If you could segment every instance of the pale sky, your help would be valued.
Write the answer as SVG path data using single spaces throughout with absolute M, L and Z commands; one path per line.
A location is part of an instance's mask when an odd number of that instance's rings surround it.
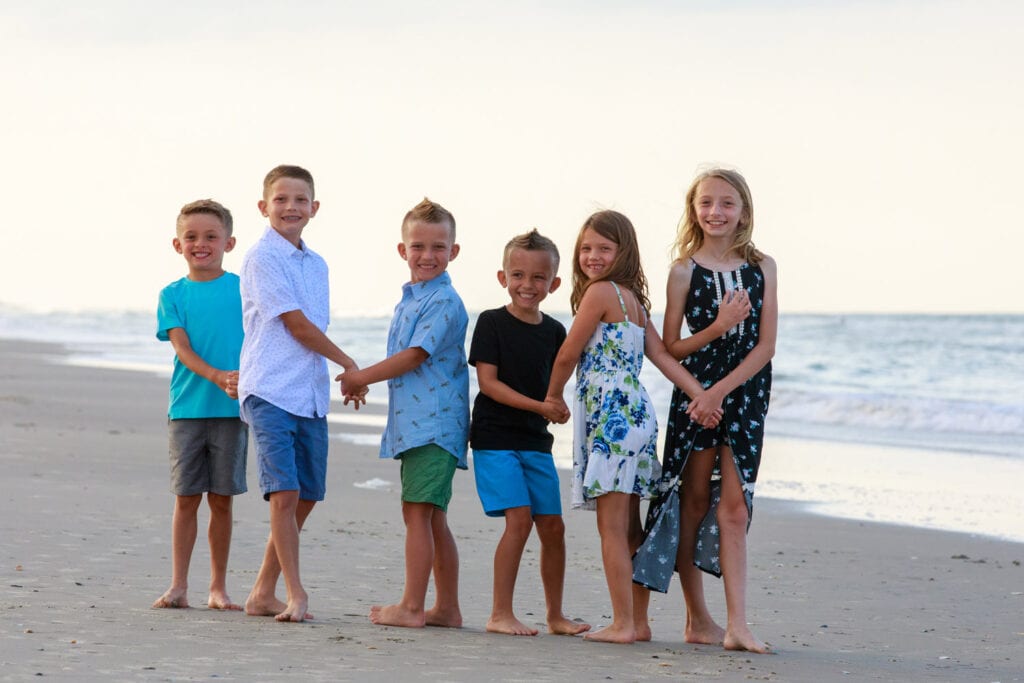
M 389 313 L 409 272 L 395 251 L 402 215 L 426 194 L 455 213 L 462 252 L 449 271 L 470 310 L 499 306 L 506 300 L 494 277 L 505 240 L 535 226 L 562 248 L 564 278 L 579 225 L 594 209 L 615 208 L 630 217 L 638 231 L 656 314 L 661 312 L 670 251 L 686 188 L 699 167 L 719 162 L 743 171 L 754 193 L 755 243 L 778 261 L 782 312 L 1023 312 L 1017 263 L 1024 249 L 1020 210 L 1024 107 L 1024 9 L 1016 2 L 591 1 L 463 2 L 273 2 L 86 0 L 0 1 L 1 183 L 14 202 L 1 228 L 0 303 L 36 309 L 154 309 L 159 289 L 186 272 L 184 260 L 171 249 L 176 211 L 187 201 L 212 196 L 233 210 L 239 247 L 224 262 L 234 272 L 265 224 L 256 207 L 264 174 L 278 163 L 297 163 L 313 171 L 322 208 L 303 235 L 332 267 L 332 308 L 339 313 Z M 549 299 L 551 310 L 567 310 L 567 287 Z

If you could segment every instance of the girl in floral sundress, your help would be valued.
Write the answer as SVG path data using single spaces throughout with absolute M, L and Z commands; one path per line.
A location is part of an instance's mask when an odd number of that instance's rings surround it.
M 615 211 L 601 211 L 591 216 L 582 227 L 575 246 L 571 305 L 575 318 L 553 366 L 546 400 L 564 408 L 562 392 L 574 368 L 578 365 L 574 419 L 574 476 L 571 501 L 574 508 L 596 509 L 604 567 L 613 609 L 613 623 L 584 637 L 591 640 L 624 643 L 650 638 L 649 630 L 638 630 L 634 618 L 633 588 L 631 557 L 640 540 L 639 500 L 651 497 L 661 474 L 656 452 L 657 424 L 653 408 L 639 377 L 644 353 L 668 378 L 694 398 L 704 393 L 692 375 L 669 354 L 648 317 L 647 284 L 640 263 L 635 231 L 627 218 Z M 709 426 L 716 425 L 721 413 L 703 416 Z
M 749 527 L 771 384 L 771 359 L 774 354 L 778 316 L 776 262 L 752 245 L 753 211 L 749 187 L 739 172 L 714 168 L 699 175 L 689 189 L 677 244 L 677 259 L 669 274 L 664 331 L 666 347 L 701 383 L 706 392 L 696 398 L 674 391 L 668 420 L 662 480 L 649 509 L 644 543 L 634 559 L 636 580 L 663 591 L 668 585 L 644 581 L 645 573 L 656 575 L 671 557 L 680 575 L 686 607 L 685 642 L 723 645 L 727 649 L 767 653 L 771 649 L 751 633 L 746 621 L 746 534 Z M 709 614 L 703 591 L 702 570 L 723 578 L 728 623 L 723 630 Z M 678 535 L 663 531 L 657 522 L 669 505 L 679 505 Z M 701 416 L 716 410 L 725 410 L 719 429 L 701 429 Z M 679 338 L 684 316 L 691 336 Z M 678 481 L 678 502 L 670 493 Z

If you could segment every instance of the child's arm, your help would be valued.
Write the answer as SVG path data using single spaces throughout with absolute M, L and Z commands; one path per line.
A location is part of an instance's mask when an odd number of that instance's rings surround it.
M 692 416 L 695 411 L 705 411 L 710 407 L 720 407 L 726 396 L 762 369 L 774 356 L 777 332 L 778 316 L 777 285 L 777 266 L 772 258 L 765 256 L 760 265 L 765 278 L 765 289 L 761 312 L 758 342 L 734 370 L 705 391 L 703 395 L 692 400 L 687 412 Z
M 696 378 L 669 353 L 648 316 L 645 331 L 645 354 L 662 373 L 668 379 L 687 394 L 691 400 L 706 392 Z M 691 419 L 706 427 L 715 427 L 721 419 L 722 409 L 703 408 L 699 412 L 690 412 Z
M 335 344 L 315 325 L 310 321 L 301 310 L 293 310 L 281 314 L 281 320 L 291 335 L 301 344 L 308 349 L 323 356 L 348 371 L 358 369 L 357 364 Z M 358 410 L 360 404 L 365 404 L 365 396 L 367 392 L 365 387 L 361 390 L 345 396 L 344 405 L 354 400 L 354 407 Z
M 421 347 L 410 347 L 400 351 L 389 357 L 364 369 L 354 368 L 336 376 L 336 380 L 341 382 L 346 405 L 352 396 L 360 394 L 368 385 L 394 378 L 403 375 L 416 369 L 429 358 L 429 354 Z
M 193 350 L 187 333 L 183 327 L 175 327 L 167 330 L 168 337 L 178 358 L 186 367 L 197 375 L 211 382 L 226 393 L 231 399 L 237 399 L 238 370 L 229 371 L 221 370 L 210 365 Z
M 613 307 L 618 308 L 618 299 L 610 282 L 597 282 L 588 287 L 580 303 L 570 329 L 554 361 L 545 402 L 549 402 L 560 408 L 566 409 L 563 395 L 564 387 L 575 368 L 582 352 L 600 322 Z
M 685 338 L 680 338 L 684 320 L 685 306 L 692 274 L 692 262 L 688 260 L 678 261 L 671 267 L 667 288 L 667 302 L 663 325 L 663 333 L 664 345 L 675 359 L 680 360 L 725 334 L 733 327 L 744 320 L 750 314 L 750 303 L 746 289 L 727 293 L 720 304 L 716 320 L 706 328 Z
M 356 363 L 335 344 L 315 325 L 310 321 L 301 310 L 293 310 L 281 314 L 280 318 L 291 335 L 301 344 L 308 349 L 324 357 L 347 370 L 358 368 Z
M 498 378 L 498 366 L 477 360 L 476 371 L 480 392 L 497 402 L 514 408 L 539 414 L 548 420 L 559 424 L 567 422 L 570 416 L 568 409 L 546 401 L 539 401 L 531 398 L 515 390 Z

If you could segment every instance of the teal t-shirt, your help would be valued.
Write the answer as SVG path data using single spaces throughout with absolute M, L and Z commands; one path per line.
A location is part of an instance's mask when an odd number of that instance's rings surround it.
M 157 338 L 169 342 L 168 330 L 183 327 L 194 351 L 209 365 L 222 370 L 238 370 L 243 337 L 242 310 L 238 275 L 225 273 L 217 279 L 205 282 L 192 281 L 185 277 L 165 287 L 159 295 Z M 193 373 L 175 355 L 173 372 L 170 385 L 168 414 L 171 419 L 231 417 L 239 417 L 239 403 L 211 382 Z

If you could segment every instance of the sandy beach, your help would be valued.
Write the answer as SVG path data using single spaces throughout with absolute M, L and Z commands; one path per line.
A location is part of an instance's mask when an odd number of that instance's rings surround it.
M 695 681 L 1024 681 L 1024 545 L 979 537 L 815 516 L 781 500 L 758 499 L 750 539 L 749 616 L 753 631 L 777 650 L 775 656 L 757 656 L 682 643 L 683 606 L 680 590 L 652 597 L 653 641 L 629 646 L 595 644 L 575 637 L 498 637 L 483 630 L 490 608 L 491 559 L 503 522 L 483 516 L 469 472 L 458 472 L 449 520 L 460 547 L 463 630 L 374 627 L 365 617 L 371 605 L 398 599 L 403 581 L 403 530 L 399 506 L 397 463 L 379 460 L 373 447 L 332 439 L 327 499 L 315 509 L 302 536 L 302 573 L 315 619 L 304 624 L 280 624 L 268 619 L 206 609 L 154 610 L 149 607 L 169 583 L 171 495 L 167 486 L 166 380 L 140 372 L 62 366 L 60 346 L 0 340 L 0 463 L 4 475 L 0 506 L 1 599 L 0 680 L 225 680 L 642 681 L 664 679 Z M 566 613 L 598 626 L 611 620 L 593 513 L 567 511 Z M 249 493 L 237 498 L 228 590 L 236 602 L 243 602 L 256 573 L 268 530 L 267 507 L 256 490 L 254 459 L 249 457 Z M 531 539 L 520 573 L 516 606 L 521 618 L 542 627 L 543 611 L 536 539 Z M 205 606 L 209 556 L 202 530 L 192 561 L 190 601 Z M 710 577 L 705 584 L 714 613 L 725 619 L 721 584 Z M 332 422 L 332 433 L 375 430 Z M 378 479 L 392 485 L 359 486 Z

